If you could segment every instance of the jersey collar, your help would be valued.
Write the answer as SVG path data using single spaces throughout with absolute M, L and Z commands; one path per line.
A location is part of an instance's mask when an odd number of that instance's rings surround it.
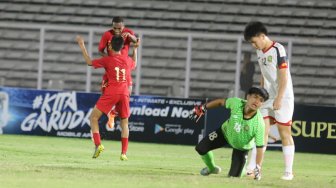
M 257 114 L 257 110 L 254 115 L 249 118 L 245 118 L 245 110 L 246 102 L 243 106 L 243 119 L 245 120 L 249 120 L 253 118 L 255 118 L 253 117 Z
M 277 42 L 273 41 L 272 40 L 272 45 L 268 48 L 266 50 L 262 50 L 263 53 L 265 53 L 271 49 L 275 44 Z

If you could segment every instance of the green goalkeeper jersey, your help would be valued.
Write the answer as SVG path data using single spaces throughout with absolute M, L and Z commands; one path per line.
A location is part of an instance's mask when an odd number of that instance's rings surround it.
M 247 101 L 239 98 L 228 98 L 225 104 L 226 108 L 230 109 L 231 114 L 229 119 L 222 124 L 221 128 L 226 139 L 231 146 L 236 149 L 241 150 L 250 150 L 256 143 L 256 147 L 264 145 L 264 138 L 265 126 L 263 118 L 259 110 L 257 112 L 254 116 L 249 119 L 244 119 L 244 108 Z

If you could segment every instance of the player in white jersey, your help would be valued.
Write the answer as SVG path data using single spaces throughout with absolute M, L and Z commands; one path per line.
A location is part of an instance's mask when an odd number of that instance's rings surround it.
M 282 177 L 283 180 L 292 180 L 293 176 L 292 167 L 293 165 L 295 148 L 293 139 L 291 133 L 291 126 L 294 107 L 294 99 L 293 86 L 289 68 L 289 64 L 284 47 L 279 43 L 272 41 L 267 35 L 267 28 L 260 22 L 251 22 L 245 27 L 244 36 L 245 40 L 251 43 L 253 47 L 257 49 L 258 62 L 260 67 L 262 76 L 261 79 L 261 86 L 265 88 L 269 93 L 269 99 L 261 108 L 262 115 L 263 115 L 266 127 L 265 134 L 265 143 L 267 143 L 270 125 L 276 124 L 278 128 L 282 142 L 282 148 L 284 157 L 285 167 L 284 175 Z M 255 152 L 252 151 L 250 162 L 247 168 L 248 171 L 255 168 Z M 265 146 L 264 150 L 266 150 Z

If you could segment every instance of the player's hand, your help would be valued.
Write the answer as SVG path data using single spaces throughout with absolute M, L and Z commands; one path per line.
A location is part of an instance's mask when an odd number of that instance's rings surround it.
M 255 180 L 259 181 L 261 178 L 261 168 L 258 164 L 254 170 L 254 180 Z
M 134 43 L 133 47 L 136 48 L 138 48 L 140 44 L 140 38 L 137 38 L 136 43 Z
M 129 32 L 125 32 L 121 34 L 122 37 L 125 41 L 127 38 L 130 34 Z
M 273 110 L 279 110 L 281 107 L 281 99 L 277 97 L 276 97 L 273 103 Z
M 79 35 L 77 35 L 76 38 L 76 40 L 80 46 L 83 46 L 84 44 L 84 39 Z
M 200 118 L 205 114 L 206 110 L 205 104 L 203 105 L 195 106 L 190 115 L 189 118 L 197 123 Z
M 107 48 L 112 51 L 112 49 L 113 51 L 112 46 L 110 39 L 107 44 Z

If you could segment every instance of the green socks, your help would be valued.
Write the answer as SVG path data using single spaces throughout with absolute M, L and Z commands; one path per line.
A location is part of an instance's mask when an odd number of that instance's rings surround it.
M 215 169 L 215 165 L 214 158 L 212 151 L 210 151 L 204 155 L 201 155 L 201 157 L 203 161 L 206 165 L 210 171 L 210 172 L 214 170 Z

